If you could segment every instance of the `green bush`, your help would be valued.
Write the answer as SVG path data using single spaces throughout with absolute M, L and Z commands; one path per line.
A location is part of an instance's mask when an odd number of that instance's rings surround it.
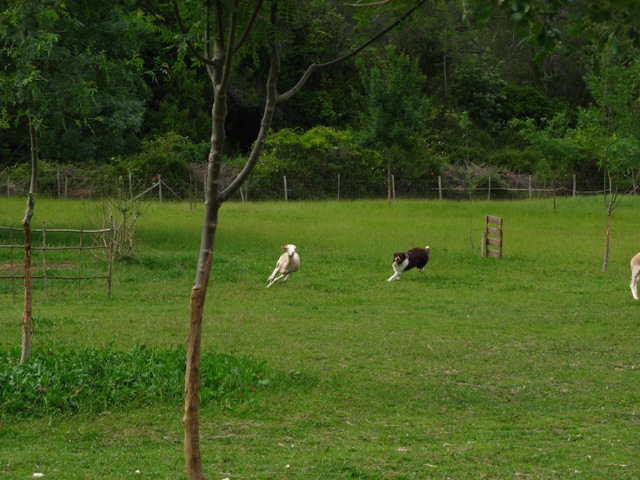
M 371 186 L 385 181 L 386 175 L 381 157 L 378 152 L 358 147 L 351 131 L 342 131 L 327 127 L 319 126 L 305 132 L 300 132 L 290 129 L 284 129 L 274 133 L 267 140 L 264 152 L 251 177 L 250 188 L 254 196 L 260 196 L 261 192 L 281 184 L 283 176 L 297 180 L 290 185 L 290 197 L 309 198 L 310 191 L 312 197 L 323 198 L 333 195 L 336 180 L 339 173 L 342 182 L 356 182 L 362 188 L 350 188 L 351 194 L 357 197 L 369 195 Z
M 195 163 L 206 159 L 209 144 L 194 144 L 187 138 L 171 132 L 165 134 L 143 142 L 142 148 L 140 153 L 122 161 L 117 164 L 118 173 L 122 176 L 127 175 L 129 170 L 135 177 L 158 180 L 156 176 L 160 175 L 163 181 L 179 196 L 186 198 L 190 183 L 190 163 Z
M 501 105 L 502 111 L 508 120 L 532 118 L 538 123 L 544 118 L 552 116 L 554 111 L 556 111 L 547 98 L 544 93 L 537 89 L 529 86 L 520 86 L 512 84 L 507 84 L 504 89 L 505 97 Z

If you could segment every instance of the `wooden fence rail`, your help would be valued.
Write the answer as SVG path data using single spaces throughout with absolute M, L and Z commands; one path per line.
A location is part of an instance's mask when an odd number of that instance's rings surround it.
M 110 228 L 93 230 L 75 229 L 47 229 L 44 221 L 42 229 L 33 229 L 31 233 L 42 233 L 42 246 L 30 245 L 31 251 L 42 251 L 42 275 L 31 275 L 31 279 L 43 279 L 46 301 L 49 302 L 49 280 L 77 281 L 78 299 L 81 295 L 81 281 L 88 280 L 103 279 L 107 280 L 107 297 L 111 299 L 112 274 L 113 270 L 114 232 L 113 219 L 111 219 Z M 14 304 L 16 300 L 16 280 L 25 279 L 25 274 L 20 272 L 20 267 L 16 263 L 14 250 L 24 250 L 28 248 L 23 244 L 16 244 L 14 238 L 14 232 L 24 233 L 22 227 L 0 227 L 0 232 L 9 232 L 9 244 L 0 244 L 0 249 L 10 249 L 8 269 L 10 274 L 4 274 L 0 270 L 0 279 L 10 279 Z M 75 275 L 55 275 L 48 274 L 48 260 L 47 253 L 57 251 L 78 251 Z M 107 273 L 103 275 L 90 275 L 82 273 L 82 253 L 90 250 L 106 250 L 108 261 Z M 71 246 L 55 246 L 47 244 L 47 234 L 56 234 L 63 233 L 79 234 L 79 245 Z M 89 235 L 94 238 L 99 237 L 104 238 L 99 244 L 95 241 L 85 246 L 84 238 Z

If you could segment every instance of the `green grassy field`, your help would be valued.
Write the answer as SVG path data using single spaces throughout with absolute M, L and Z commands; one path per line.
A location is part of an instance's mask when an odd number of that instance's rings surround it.
M 341 478 L 386 479 L 547 478 L 640 479 L 639 442 L 640 302 L 633 302 L 629 288 L 629 260 L 640 248 L 636 219 L 640 198 L 627 197 L 614 212 L 608 272 L 601 272 L 605 241 L 605 207 L 602 198 L 560 198 L 555 212 L 551 200 L 504 202 L 397 201 L 389 207 L 385 201 L 227 204 L 221 214 L 203 332 L 204 350 L 253 358 L 284 374 L 297 373 L 305 382 L 268 386 L 240 400 L 207 404 L 201 411 L 202 456 L 207 479 L 336 479 Z M 190 290 L 194 277 L 203 212 L 185 204 L 155 203 L 139 221 L 137 258 L 115 266 L 112 300 L 107 300 L 105 282 L 86 282 L 79 300 L 74 286 L 52 283 L 49 304 L 36 284 L 34 352 L 91 347 L 128 351 L 142 345 L 168 350 L 185 344 Z M 56 414 L 33 418 L 3 414 L 0 418 L 0 478 L 23 479 L 41 471 L 49 479 L 185 478 L 182 453 L 181 402 L 156 401 L 146 405 L 108 409 L 100 413 Z M 49 228 L 90 228 L 81 202 L 41 200 L 36 204 L 34 227 L 44 220 Z M 21 299 L 13 303 L 9 282 L 0 280 L 0 350 L 7 352 L 20 346 Z M 408 271 L 399 282 L 387 283 L 393 251 L 429 244 L 432 258 L 424 274 Z M 479 253 L 485 213 L 504 217 L 504 259 L 482 259 Z M 285 283 L 265 289 L 266 281 L 284 244 L 296 243 L 303 267 Z M 0 226 L 18 225 L 24 213 L 24 200 L 1 199 Z

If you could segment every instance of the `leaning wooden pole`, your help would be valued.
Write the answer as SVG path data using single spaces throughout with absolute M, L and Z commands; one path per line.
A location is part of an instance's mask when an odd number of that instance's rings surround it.
M 22 341 L 21 358 L 20 363 L 26 363 L 31 357 L 33 329 L 32 304 L 32 289 L 31 266 L 31 227 L 29 222 L 23 224 L 24 236 L 24 306 L 21 319 L 22 327 Z
M 24 307 L 21 319 L 22 327 L 22 341 L 21 364 L 26 362 L 31 358 L 33 328 L 32 305 L 32 288 L 31 265 L 31 221 L 34 213 L 35 201 L 35 195 L 37 187 L 38 162 L 37 149 L 37 140 L 35 127 L 33 123 L 33 119 L 29 109 L 29 129 L 31 148 L 32 169 L 30 187 L 25 214 L 22 222 L 23 226 L 25 243 L 24 246 L 25 253 L 24 266 Z

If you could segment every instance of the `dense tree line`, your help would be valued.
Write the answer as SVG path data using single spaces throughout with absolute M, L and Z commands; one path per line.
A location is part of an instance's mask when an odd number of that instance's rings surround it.
M 490 1 L 478 0 L 464 7 L 458 2 L 428 2 L 412 20 L 353 60 L 313 75 L 304 89 L 274 112 L 271 135 L 252 179 L 254 189 L 280 175 L 323 177 L 329 172 L 384 180 L 390 170 L 415 182 L 454 164 L 490 165 L 509 171 L 534 174 L 549 179 L 571 173 L 601 178 L 603 171 L 631 180 L 638 170 L 638 143 L 637 6 L 623 0 L 600 1 L 597 6 L 585 0 L 565 4 L 555 1 L 510 2 L 506 9 L 494 9 Z M 188 39 L 178 34 L 177 20 L 171 5 L 135 0 L 115 0 L 93 4 L 78 0 L 64 2 L 5 0 L 0 13 L 0 170 L 27 168 L 30 153 L 29 128 L 37 132 L 37 147 L 42 160 L 56 164 L 99 165 L 114 178 L 129 170 L 142 177 L 159 173 L 177 185 L 188 185 L 190 163 L 205 163 L 211 134 L 212 91 L 202 63 L 185 54 Z M 279 83 L 291 88 L 301 68 L 312 62 L 323 62 L 363 40 L 370 32 L 395 16 L 394 8 L 357 8 L 340 1 L 281 1 L 287 32 L 281 39 L 283 60 Z M 232 171 L 241 164 L 258 132 L 264 95 L 260 85 L 268 73 L 265 44 L 250 42 L 237 54 L 227 116 L 225 168 Z M 395 7 L 412 3 L 395 0 Z

